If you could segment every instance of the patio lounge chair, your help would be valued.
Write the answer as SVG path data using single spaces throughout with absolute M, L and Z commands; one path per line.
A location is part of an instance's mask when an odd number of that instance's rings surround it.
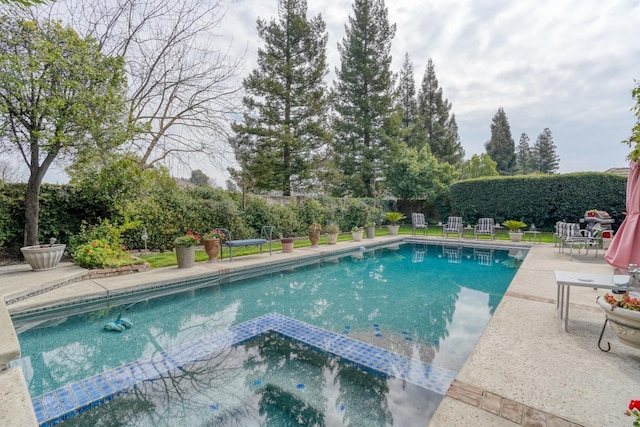
M 480 218 L 477 225 L 474 228 L 474 236 L 477 240 L 477 237 L 482 235 L 486 235 L 491 237 L 491 239 L 495 239 L 495 222 L 493 218 Z
M 424 232 L 425 237 L 427 234 L 428 226 L 425 220 L 425 218 L 424 214 L 420 213 L 412 213 L 412 234 L 415 235 L 417 229 L 422 229 Z
M 447 224 L 443 225 L 442 232 L 443 237 L 449 234 L 457 234 L 460 239 L 463 233 L 463 228 L 462 217 L 455 217 L 449 216 Z

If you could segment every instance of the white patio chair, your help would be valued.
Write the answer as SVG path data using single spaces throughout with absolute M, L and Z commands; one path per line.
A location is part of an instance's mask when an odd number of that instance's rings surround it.
M 443 237 L 449 234 L 457 234 L 460 239 L 463 233 L 463 228 L 462 217 L 453 217 L 448 217 L 448 222 L 444 225 L 442 229 L 442 233 Z
M 425 218 L 424 214 L 420 213 L 412 213 L 412 234 L 414 235 L 416 234 L 416 230 L 420 229 L 423 230 L 425 237 L 427 234 L 428 226 L 425 220 Z
M 480 235 L 486 235 L 491 237 L 491 239 L 495 239 L 495 222 L 493 218 L 478 218 L 478 223 L 474 228 L 474 236 L 477 240 Z

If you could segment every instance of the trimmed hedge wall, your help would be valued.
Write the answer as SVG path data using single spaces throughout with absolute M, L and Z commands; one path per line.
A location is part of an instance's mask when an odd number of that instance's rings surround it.
M 553 230 L 556 222 L 560 220 L 575 222 L 584 217 L 586 210 L 594 209 L 606 211 L 617 221 L 613 228 L 617 228 L 624 218 L 627 177 L 608 173 L 587 172 L 558 175 L 536 175 L 482 178 L 460 181 L 451 185 L 450 190 L 451 209 L 453 214 L 462 216 L 465 223 L 475 224 L 480 217 L 493 217 L 498 224 L 508 219 L 522 220 L 528 225 L 534 223 L 538 229 Z

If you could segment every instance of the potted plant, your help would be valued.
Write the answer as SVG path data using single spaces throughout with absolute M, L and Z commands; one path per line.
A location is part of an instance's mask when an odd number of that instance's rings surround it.
M 294 239 L 290 237 L 285 238 L 280 232 L 279 237 L 281 242 L 282 250 L 283 253 L 291 253 L 293 252 L 294 244 Z
M 338 225 L 331 223 L 326 226 L 325 231 L 327 234 L 327 240 L 329 245 L 337 244 L 337 240 L 340 230 L 338 226 Z
M 56 240 L 55 238 L 51 238 L 49 244 L 26 246 L 20 249 L 27 263 L 31 266 L 34 271 L 41 271 L 55 268 L 59 263 L 66 247 L 66 244 L 55 244 Z
M 367 239 L 374 239 L 375 237 L 375 223 L 371 222 L 367 222 L 365 225 Z
M 193 267 L 195 259 L 195 246 L 199 244 L 200 240 L 200 236 L 188 230 L 187 234 L 179 237 L 174 240 L 178 268 L 189 268 Z
M 509 234 L 511 241 L 516 242 L 521 241 L 523 234 L 520 229 L 527 226 L 524 222 L 517 220 L 507 220 L 502 223 L 502 225 L 509 229 Z
M 598 210 L 596 209 L 592 209 L 587 211 L 587 216 L 590 217 L 595 217 L 598 212 Z
M 320 238 L 320 233 L 322 230 L 322 226 L 318 223 L 313 222 L 308 228 L 308 233 L 311 244 L 312 247 L 316 247 Z
M 602 298 L 598 297 L 596 301 L 605 312 L 605 315 L 612 330 L 618 337 L 621 342 L 635 348 L 640 348 L 640 302 L 638 298 L 632 297 L 628 292 L 624 294 L 607 294 Z
M 218 255 L 222 244 L 225 238 L 224 234 L 221 230 L 216 228 L 215 229 L 203 234 L 202 237 L 203 242 L 205 251 L 208 256 L 208 263 L 214 262 Z
M 363 236 L 364 230 L 362 227 L 354 226 L 351 230 L 353 240 L 356 241 L 361 241 Z
M 387 227 L 391 235 L 397 235 L 400 227 L 397 223 L 402 220 L 406 218 L 406 216 L 399 212 L 388 212 L 384 214 L 384 218 L 390 223 Z

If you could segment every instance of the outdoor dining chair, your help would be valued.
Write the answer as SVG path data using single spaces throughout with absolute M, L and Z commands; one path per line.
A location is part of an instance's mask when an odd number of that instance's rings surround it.
M 457 234 L 460 239 L 463 233 L 463 228 L 462 217 L 458 217 L 450 216 L 447 222 L 442 228 L 442 233 L 443 237 L 449 234 Z
M 495 222 L 493 218 L 479 218 L 477 224 L 474 228 L 474 238 L 478 239 L 478 237 L 482 235 L 486 235 L 491 237 L 491 239 L 495 239 Z
M 412 213 L 412 234 L 414 235 L 416 234 L 416 230 L 423 230 L 423 232 L 425 236 L 427 235 L 428 227 L 427 223 L 426 223 L 424 214 L 420 213 Z

